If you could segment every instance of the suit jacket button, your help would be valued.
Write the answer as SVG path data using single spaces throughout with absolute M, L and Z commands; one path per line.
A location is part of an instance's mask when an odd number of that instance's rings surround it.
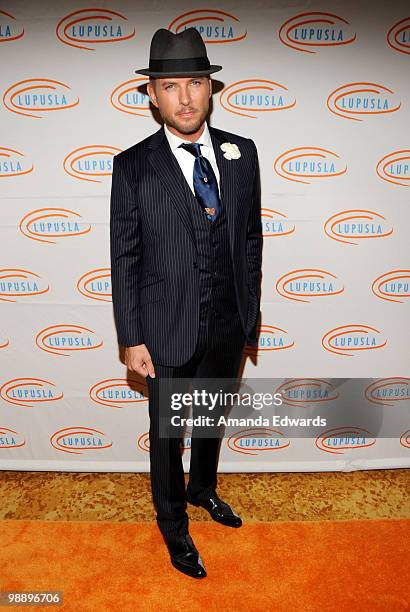
M 195 260 L 193 263 L 193 268 L 197 268 L 198 266 L 198 264 Z

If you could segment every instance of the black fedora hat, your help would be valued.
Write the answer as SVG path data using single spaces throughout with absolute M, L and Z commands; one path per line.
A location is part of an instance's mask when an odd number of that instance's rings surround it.
M 221 65 L 211 65 L 207 56 L 205 45 L 201 36 L 195 28 L 190 27 L 177 34 L 174 33 L 164 28 L 159 29 L 155 32 L 151 41 L 150 51 L 149 68 L 136 70 L 134 72 L 154 77 L 177 76 L 205 76 L 222 69 Z

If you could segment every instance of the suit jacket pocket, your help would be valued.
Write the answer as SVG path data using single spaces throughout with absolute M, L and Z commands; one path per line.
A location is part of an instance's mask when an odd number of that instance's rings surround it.
M 145 281 L 143 285 L 139 288 L 140 294 L 140 305 L 148 304 L 159 301 L 164 299 L 164 278 L 160 278 L 158 279 L 152 279 Z

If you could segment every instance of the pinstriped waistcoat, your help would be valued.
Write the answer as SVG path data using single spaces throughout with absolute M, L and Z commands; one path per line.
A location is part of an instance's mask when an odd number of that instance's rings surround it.
M 230 250 L 228 229 L 223 202 L 221 200 L 221 213 L 214 222 L 210 222 L 193 195 L 188 204 L 190 209 L 198 253 L 197 262 L 199 273 L 200 295 L 200 305 L 201 311 L 211 306 L 225 318 L 229 318 L 237 312 L 237 308 L 232 261 Z

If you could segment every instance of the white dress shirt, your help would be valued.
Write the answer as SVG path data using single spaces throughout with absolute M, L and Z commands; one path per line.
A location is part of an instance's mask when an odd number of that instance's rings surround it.
M 189 151 L 179 147 L 180 144 L 189 141 L 182 139 L 171 132 L 168 128 L 166 124 L 164 124 L 164 130 L 171 149 L 177 160 L 193 194 L 195 195 L 193 183 L 193 173 L 195 158 Z M 207 123 L 205 122 L 203 131 L 200 137 L 194 142 L 204 144 L 201 147 L 201 154 L 209 160 L 216 177 L 218 185 L 218 191 L 220 188 L 220 177 L 213 148 L 210 134 Z

